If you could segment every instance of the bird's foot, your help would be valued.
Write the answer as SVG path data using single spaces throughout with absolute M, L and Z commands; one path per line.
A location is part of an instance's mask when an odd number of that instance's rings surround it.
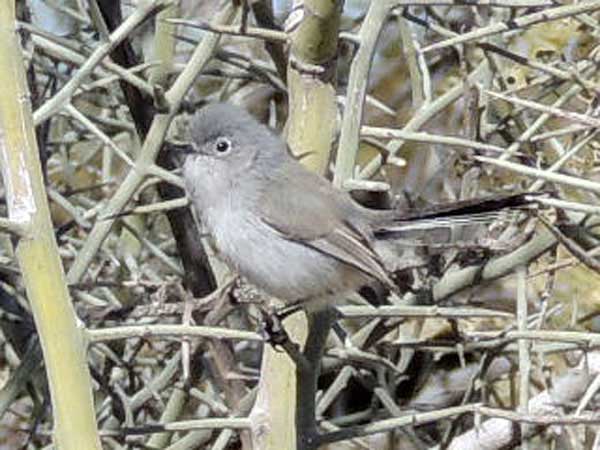
M 263 323 L 263 331 L 266 336 L 265 341 L 269 343 L 277 352 L 285 352 L 299 368 L 305 368 L 309 362 L 301 350 L 299 345 L 290 339 L 289 335 L 285 329 L 282 322 L 282 316 L 278 311 L 270 314 L 265 314 L 265 319 Z M 301 307 L 297 307 L 294 311 L 288 312 L 286 307 L 283 316 L 284 318 L 297 311 Z
M 283 347 L 286 341 L 291 341 L 285 329 L 280 318 L 277 313 L 265 313 L 264 316 L 263 327 L 263 331 L 265 335 L 265 340 L 277 350 L 277 347 Z

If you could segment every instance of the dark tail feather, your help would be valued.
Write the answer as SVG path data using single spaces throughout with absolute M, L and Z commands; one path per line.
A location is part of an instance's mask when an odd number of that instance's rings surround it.
M 436 228 L 442 228 L 454 225 L 469 225 L 477 223 L 488 223 L 499 219 L 508 217 L 512 211 L 537 204 L 536 198 L 544 194 L 519 193 L 521 194 L 510 194 L 479 199 L 473 199 L 438 205 L 434 205 L 418 210 L 398 212 L 390 223 L 384 224 L 374 230 L 376 235 L 382 235 L 411 230 L 424 230 Z

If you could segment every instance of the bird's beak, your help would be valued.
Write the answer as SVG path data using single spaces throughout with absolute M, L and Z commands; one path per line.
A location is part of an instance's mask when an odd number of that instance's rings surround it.
M 169 154 L 172 155 L 173 160 L 178 166 L 182 166 L 185 161 L 186 157 L 191 154 L 196 153 L 195 147 L 190 143 L 178 143 L 168 142 L 167 146 Z

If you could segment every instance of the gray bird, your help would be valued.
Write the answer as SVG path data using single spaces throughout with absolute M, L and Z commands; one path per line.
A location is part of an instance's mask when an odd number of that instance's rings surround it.
M 290 155 L 283 140 L 241 108 L 221 102 L 204 107 L 191 120 L 192 145 L 183 159 L 183 175 L 187 193 L 200 220 L 212 236 L 216 249 L 229 266 L 257 287 L 287 303 L 322 304 L 375 280 L 393 290 L 397 289 L 374 247 L 374 233 L 401 219 L 398 212 L 370 210 L 359 205 L 347 193 L 336 189 L 328 181 L 306 169 Z

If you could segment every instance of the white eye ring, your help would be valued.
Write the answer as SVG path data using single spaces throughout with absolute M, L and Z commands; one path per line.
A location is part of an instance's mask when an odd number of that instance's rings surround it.
M 231 148 L 231 141 L 228 139 L 224 137 L 220 137 L 216 139 L 215 146 L 214 145 L 215 150 L 219 153 L 224 153 L 228 152 Z

